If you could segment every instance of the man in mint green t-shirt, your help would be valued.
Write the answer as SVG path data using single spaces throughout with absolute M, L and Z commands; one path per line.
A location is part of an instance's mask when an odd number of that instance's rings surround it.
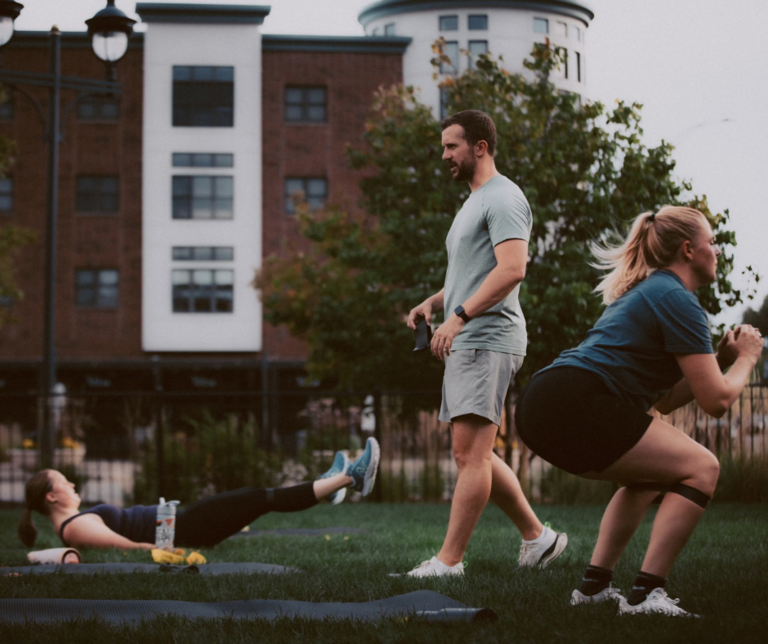
M 467 181 L 472 192 L 455 218 L 447 238 L 448 266 L 444 288 L 411 310 L 407 323 L 413 330 L 421 319 L 431 320 L 433 312 L 445 310 L 445 322 L 435 331 L 430 348 L 435 357 L 446 362 L 440 420 L 451 423 L 453 451 L 459 469 L 446 538 L 439 553 L 407 574 L 413 577 L 463 575 L 463 556 L 477 520 L 491 497 L 515 524 L 523 536 L 519 565 L 544 567 L 559 556 L 567 545 L 567 536 L 542 525 L 528 503 L 512 470 L 493 451 L 507 390 L 524 357 L 527 341 L 525 322 L 518 300 L 519 286 L 525 274 L 532 217 L 529 204 L 519 187 L 495 169 L 496 129 L 490 117 L 478 110 L 466 110 L 453 115 L 442 122 L 443 156 L 455 181 Z

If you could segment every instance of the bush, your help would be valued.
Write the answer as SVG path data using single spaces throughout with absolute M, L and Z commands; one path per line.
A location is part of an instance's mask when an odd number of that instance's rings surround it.
M 187 503 L 206 496 L 246 486 L 269 487 L 275 485 L 277 476 L 281 469 L 281 460 L 278 454 L 270 454 L 257 447 L 260 434 L 254 419 L 243 420 L 233 416 L 223 419 L 216 419 L 206 411 L 200 420 L 186 419 L 189 430 L 164 436 L 164 472 L 162 493 L 167 500 L 174 499 Z M 141 453 L 141 470 L 137 475 L 134 490 L 134 503 L 154 504 L 158 501 L 157 480 L 157 456 L 154 443 L 150 443 Z

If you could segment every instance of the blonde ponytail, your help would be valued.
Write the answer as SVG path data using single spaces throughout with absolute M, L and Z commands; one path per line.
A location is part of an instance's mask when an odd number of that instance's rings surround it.
M 590 249 L 597 261 L 592 266 L 609 273 L 604 275 L 594 290 L 603 294 L 603 301 L 608 305 L 649 276 L 653 271 L 670 265 L 675 260 L 677 252 L 684 241 L 693 241 L 699 233 L 702 213 L 692 208 L 672 206 L 664 206 L 657 213 L 645 212 L 636 217 L 626 239 L 621 245 L 613 247 L 591 243 Z

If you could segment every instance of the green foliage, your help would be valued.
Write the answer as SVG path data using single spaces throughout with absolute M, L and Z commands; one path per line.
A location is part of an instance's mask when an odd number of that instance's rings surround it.
M 454 216 L 470 192 L 466 184 L 454 184 L 441 162 L 441 127 L 428 108 L 419 103 L 412 87 L 382 88 L 375 97 L 361 149 L 348 149 L 352 168 L 365 171 L 361 184 L 367 218 L 330 208 L 322 212 L 299 211 L 300 229 L 311 247 L 268 259 L 256 283 L 262 290 L 267 322 L 286 325 L 292 334 L 309 342 L 309 368 L 313 375 L 353 388 L 425 389 L 439 387 L 443 365 L 424 354 L 411 353 L 413 335 L 404 325 L 404 315 L 414 306 L 443 287 L 447 259 L 444 242 Z M 590 265 L 588 242 L 623 235 L 636 214 L 668 204 L 680 204 L 691 185 L 673 179 L 672 146 L 665 142 L 651 149 L 642 143 L 641 105 L 619 102 L 611 109 L 557 89 L 548 77 L 561 62 L 559 52 L 547 46 L 536 46 L 523 74 L 510 74 L 491 56 L 480 56 L 474 70 L 444 81 L 449 113 L 465 109 L 481 109 L 493 117 L 498 131 L 497 170 L 520 185 L 530 202 L 534 218 L 528 272 L 519 293 L 529 332 L 528 354 L 521 375 L 523 382 L 564 350 L 578 344 L 602 312 L 602 302 L 592 291 L 600 275 Z M 692 202 L 710 217 L 723 252 L 717 283 L 699 294 L 703 305 L 711 314 L 742 300 L 729 282 L 735 233 L 727 229 L 728 213 L 711 215 L 703 197 Z M 439 42 L 433 64 L 439 64 L 441 54 Z
M 192 502 L 204 494 L 218 493 L 246 486 L 268 487 L 274 484 L 274 474 L 280 471 L 280 457 L 275 454 L 269 454 L 257 447 L 259 436 L 258 428 L 254 420 L 239 421 L 235 418 L 215 419 L 209 414 L 204 414 L 201 420 L 188 419 L 189 431 L 164 436 L 164 480 L 163 493 L 166 499 L 176 499 L 186 503 Z M 142 454 L 140 471 L 136 478 L 133 499 L 135 503 L 152 504 L 157 503 L 157 456 L 154 441 Z

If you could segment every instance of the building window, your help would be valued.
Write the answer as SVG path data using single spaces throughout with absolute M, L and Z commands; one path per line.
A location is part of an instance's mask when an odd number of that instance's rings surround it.
M 443 53 L 449 60 L 449 62 L 441 60 L 440 67 L 440 72 L 446 74 L 458 74 L 458 67 L 459 49 L 458 42 L 450 41 L 445 43 L 443 49 Z
M 327 92 L 325 87 L 285 87 L 285 121 L 290 122 L 327 122 Z
M 457 15 L 451 15 L 447 16 L 439 16 L 439 31 L 457 31 L 459 23 Z
M 395 31 L 395 23 L 390 23 L 384 26 L 384 35 L 387 36 L 394 36 L 396 32 Z
M 553 36 L 558 36 L 563 38 L 567 38 L 568 34 L 568 25 L 565 23 L 560 21 L 556 21 L 555 26 L 554 32 Z
M 549 23 L 548 19 L 542 18 L 533 18 L 534 33 L 538 33 L 549 34 Z
M 304 198 L 311 209 L 322 208 L 326 203 L 328 191 L 327 179 L 323 178 L 300 178 L 294 177 L 285 179 L 285 210 L 286 214 L 291 215 L 295 214 L 294 198 Z
M 5 213 L 13 211 L 13 178 L 7 177 L 0 179 L 0 211 Z
M 119 291 L 119 274 L 117 270 L 109 269 L 85 269 L 76 271 L 76 290 L 75 297 L 76 305 L 81 307 L 102 308 L 117 308 Z
M 210 246 L 180 247 L 176 246 L 172 248 L 172 259 L 175 261 L 234 261 L 234 247 L 214 247 Z
M 487 54 L 488 50 L 488 45 L 487 41 L 469 41 L 468 51 L 469 49 L 469 69 L 475 69 L 475 64 L 480 55 Z
M 173 66 L 173 126 L 216 127 L 232 127 L 234 108 L 234 68 L 225 66 Z
M 571 29 L 571 38 L 576 40 L 577 41 L 581 41 L 581 29 L 577 26 L 572 26 Z
M 7 99 L 0 104 L 0 120 L 6 121 L 14 119 L 15 115 L 15 105 L 12 94 L 6 90 L 7 94 Z
M 225 167 L 229 168 L 233 167 L 234 161 L 234 154 L 212 153 L 172 153 L 172 163 L 173 167 Z
M 78 101 L 77 106 L 77 115 L 79 120 L 118 120 L 120 115 L 119 102 L 117 98 L 110 96 L 89 96 Z
M 81 212 L 97 212 L 101 213 L 112 212 L 117 212 L 119 208 L 119 178 L 115 176 L 81 176 L 76 178 L 76 211 Z
M 567 48 L 556 48 L 557 53 L 561 56 L 562 64 L 560 69 L 560 73 L 563 79 L 569 79 L 569 58 Z
M 230 270 L 197 269 L 189 270 L 182 270 L 174 269 L 172 273 L 172 288 L 173 312 L 186 313 L 229 313 L 233 311 L 233 293 L 234 271 Z
M 440 87 L 440 116 L 441 120 L 448 117 L 448 87 Z
M 581 67 L 581 54 L 578 52 L 575 53 L 576 57 L 576 64 L 577 82 L 581 82 L 582 80 Z
M 488 15 L 468 15 L 468 30 L 488 30 Z
M 380 29 L 378 28 L 374 28 L 372 32 L 372 36 L 379 36 L 380 34 Z
M 172 176 L 173 219 L 233 219 L 233 176 Z

